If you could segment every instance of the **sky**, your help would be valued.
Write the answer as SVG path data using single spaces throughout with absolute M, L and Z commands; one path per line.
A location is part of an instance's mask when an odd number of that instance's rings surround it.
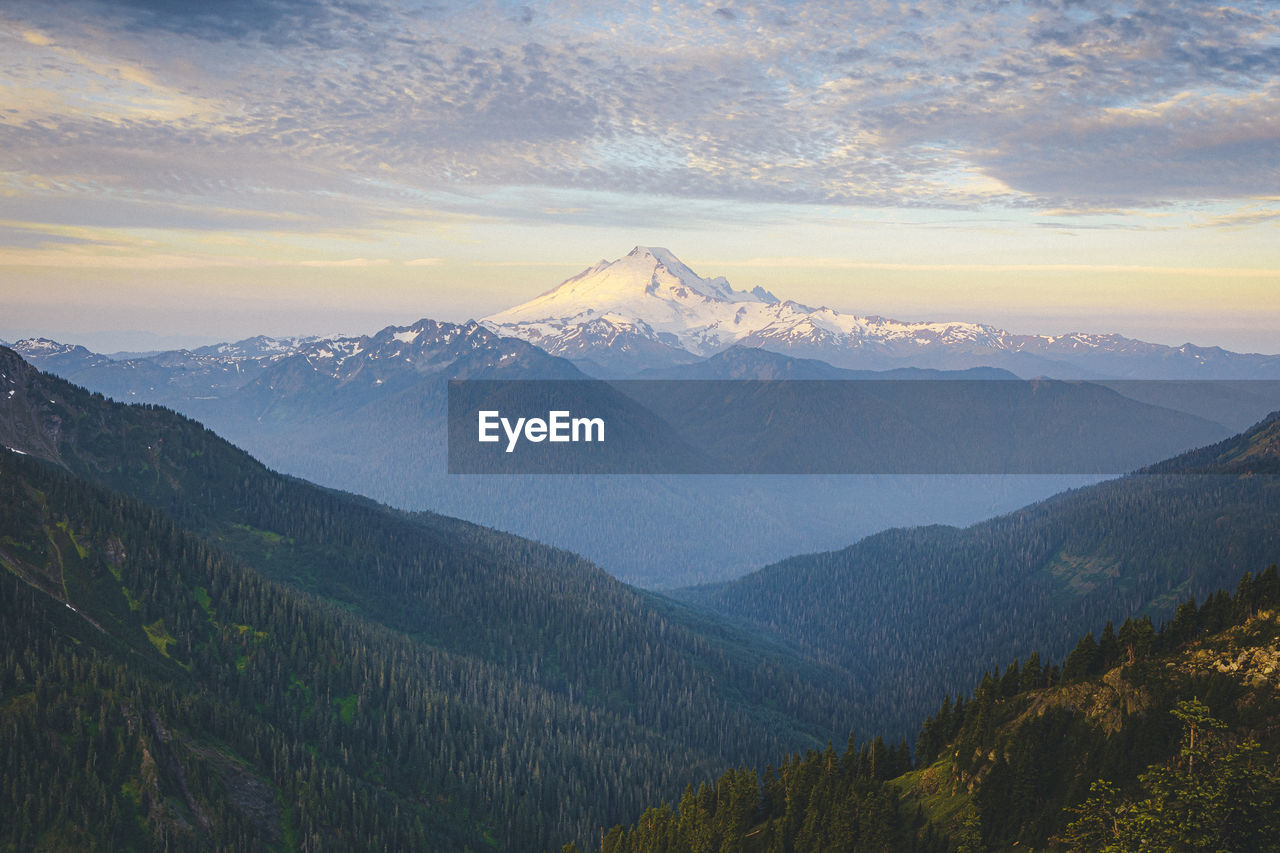
M 698 272 L 810 304 L 907 320 L 981 320 L 1021 333 L 1114 332 L 1162 343 L 1280 353 L 1280 5 L 1272 2 L 954 2 L 468 3 L 367 0 L 113 0 L 0 3 L 0 339 L 40 333 L 103 351 L 185 345 L 265 334 L 362 333 L 419 319 L 468 320 L 523 302 L 601 259 L 617 259 L 636 245 L 666 246 Z

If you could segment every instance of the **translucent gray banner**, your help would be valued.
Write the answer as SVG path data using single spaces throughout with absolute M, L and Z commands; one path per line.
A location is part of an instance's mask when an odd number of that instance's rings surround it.
M 448 463 L 452 474 L 1120 474 L 1222 439 L 1238 430 L 1206 415 L 1222 409 L 1228 396 L 1238 412 L 1280 408 L 1280 382 L 1106 382 L 917 379 L 913 380 L 787 380 L 453 381 L 448 390 Z

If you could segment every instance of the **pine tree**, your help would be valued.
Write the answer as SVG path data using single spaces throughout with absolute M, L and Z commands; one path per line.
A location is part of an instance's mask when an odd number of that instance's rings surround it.
M 1093 633 L 1089 631 L 1079 642 L 1075 648 L 1067 657 L 1062 668 L 1062 681 L 1066 683 L 1073 683 L 1084 679 L 1098 670 L 1101 663 L 1101 657 L 1097 642 L 1094 638 Z

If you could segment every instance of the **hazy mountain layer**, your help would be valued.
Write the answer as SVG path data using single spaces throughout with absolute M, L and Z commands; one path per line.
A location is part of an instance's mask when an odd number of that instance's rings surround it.
M 1210 448 L 1188 453 L 1141 473 L 1069 492 L 965 529 L 941 526 L 891 530 L 871 536 L 843 550 L 794 557 L 727 584 L 694 588 L 677 593 L 684 599 L 779 633 L 826 659 L 860 672 L 876 697 L 879 718 L 899 717 L 905 727 L 940 699 L 921 690 L 961 689 L 990 663 L 1024 657 L 1034 650 L 1061 656 L 1075 637 L 1106 619 L 1150 613 L 1157 620 L 1171 615 L 1179 600 L 1202 596 L 1271 561 L 1280 551 L 1280 478 L 1275 477 L 1279 414 L 1247 432 Z
M 1079 477 L 902 477 L 578 478 L 451 477 L 444 475 L 444 384 L 448 378 L 582 377 L 571 365 L 521 341 L 496 336 L 483 327 L 422 321 L 359 338 L 280 341 L 258 340 L 118 362 L 50 342 L 24 342 L 22 350 L 30 359 L 116 399 L 159 402 L 197 418 L 276 468 L 330 486 L 351 490 L 406 508 L 443 511 L 583 553 L 620 578 L 661 588 L 731 577 L 797 552 L 840 547 L 885 527 L 932 523 L 968 524 L 1087 481 Z M 661 375 L 673 378 L 865 378 L 869 376 L 759 350 L 732 348 L 709 359 Z M 1238 422 L 1275 406 L 1264 383 L 1244 383 L 1223 399 L 1217 385 L 1163 394 L 1152 402 Z M 887 378 L 943 378 L 953 374 L 902 368 Z M 964 378 L 1007 375 L 992 371 L 971 371 Z M 1204 441 L 1186 436 L 1176 449 Z

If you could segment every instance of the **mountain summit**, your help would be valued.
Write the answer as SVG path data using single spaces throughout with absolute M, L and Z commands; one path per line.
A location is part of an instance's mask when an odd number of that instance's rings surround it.
M 638 369 L 687 363 L 731 345 L 738 336 L 722 334 L 721 328 L 745 312 L 753 314 L 780 303 L 774 295 L 760 288 L 748 292 L 734 290 L 724 277 L 703 278 L 665 248 L 639 246 L 613 263 L 604 259 L 535 299 L 484 319 L 483 324 L 501 335 L 522 338 L 548 351 L 609 372 L 630 372 Z
M 781 300 L 765 289 L 735 290 L 724 277 L 703 278 L 665 248 L 638 246 L 617 261 L 601 261 L 532 300 L 485 318 L 481 324 L 500 335 L 521 338 L 555 355 L 571 359 L 589 372 L 617 375 L 690 363 L 736 345 L 759 348 L 795 357 L 820 359 L 838 367 L 881 369 L 904 367 L 959 369 L 982 366 L 1005 368 L 1025 377 L 1088 378 L 1280 378 L 1280 356 L 1246 355 L 1186 344 L 1177 348 L 1134 340 L 1115 334 L 1074 333 L 1052 336 L 1015 334 L 987 324 L 968 322 L 906 322 L 873 315 L 863 316 Z
M 559 356 L 613 366 L 652 367 L 664 361 L 679 363 L 690 356 L 707 357 L 736 344 L 797 356 L 818 358 L 843 366 L 899 367 L 907 357 L 944 344 L 951 348 L 975 345 L 987 352 L 1003 350 L 998 329 L 973 323 L 903 323 L 878 317 L 862 317 L 784 300 L 759 287 L 749 291 L 734 290 L 724 277 L 703 278 L 666 249 L 638 246 L 623 258 L 612 262 L 600 262 L 531 301 L 486 318 L 482 323 L 499 334 L 522 338 Z
M 751 292 L 734 291 L 724 277 L 709 279 L 701 277 L 665 248 L 637 246 L 629 254 L 613 262 L 603 260 L 530 301 L 487 318 L 487 322 L 498 325 L 547 322 L 580 323 L 612 316 L 643 320 L 663 326 L 672 321 L 682 329 L 696 316 L 718 313 L 711 306 L 739 303 L 775 304 L 780 300 L 761 288 Z

